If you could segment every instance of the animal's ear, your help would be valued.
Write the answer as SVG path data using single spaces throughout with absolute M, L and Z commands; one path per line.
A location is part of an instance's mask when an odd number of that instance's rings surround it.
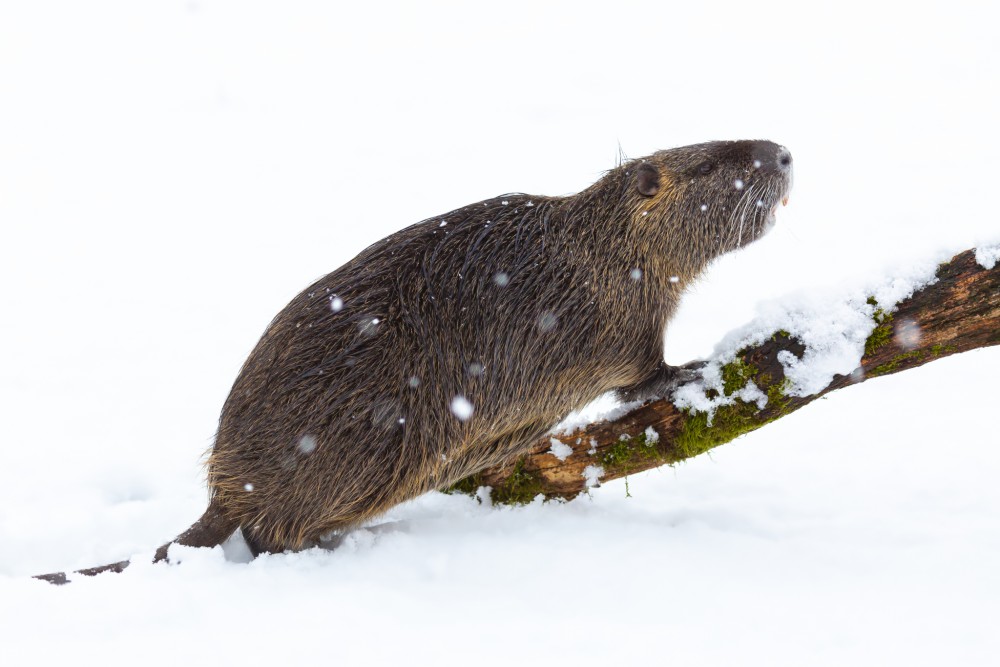
M 658 170 L 652 163 L 644 162 L 638 166 L 636 174 L 636 187 L 639 193 L 648 197 L 655 195 L 659 191 L 660 175 Z

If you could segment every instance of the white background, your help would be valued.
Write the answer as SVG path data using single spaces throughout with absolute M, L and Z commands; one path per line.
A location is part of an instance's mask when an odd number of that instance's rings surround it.
M 0 13 L 0 650 L 17 664 L 200 664 L 208 658 L 321 660 L 334 663 L 535 664 L 987 664 L 1000 648 L 993 621 L 1000 613 L 1000 512 L 996 349 L 975 352 L 852 388 L 691 463 L 630 478 L 631 498 L 614 482 L 573 503 L 493 511 L 466 499 L 430 495 L 393 512 L 408 529 L 376 536 L 361 530 L 338 552 L 269 556 L 248 565 L 224 561 L 219 551 L 193 554 L 178 568 L 145 566 L 152 549 L 190 524 L 206 503 L 199 456 L 210 446 L 219 410 L 241 364 L 270 319 L 297 291 L 376 240 L 420 219 L 502 193 L 570 194 L 594 182 L 617 158 L 710 139 L 769 138 L 789 146 L 795 158 L 795 188 L 770 237 L 717 263 L 690 295 L 666 338 L 669 362 L 707 355 L 725 332 L 753 317 L 755 304 L 796 290 L 820 291 L 1000 237 L 996 210 L 1000 51 L 989 3 L 606 3 L 4 2 Z M 125 573 L 54 588 L 24 576 L 132 557 L 140 563 Z

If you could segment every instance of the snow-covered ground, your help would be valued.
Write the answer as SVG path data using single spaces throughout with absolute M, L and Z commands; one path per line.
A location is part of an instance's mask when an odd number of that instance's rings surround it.
M 0 659 L 3 665 L 329 662 L 333 664 L 580 664 L 777 665 L 996 664 L 1000 610 L 1000 441 L 996 418 L 1000 348 L 977 351 L 847 389 L 697 460 L 630 478 L 631 499 L 618 481 L 570 503 L 495 510 L 467 498 L 430 494 L 391 512 L 389 530 L 355 532 L 338 551 L 267 556 L 248 564 L 225 560 L 221 550 L 187 550 L 178 567 L 146 565 L 153 548 L 191 524 L 206 502 L 199 458 L 210 445 L 220 407 L 241 363 L 272 316 L 300 289 L 386 234 L 426 217 L 502 192 L 571 193 L 589 185 L 617 158 L 710 139 L 769 138 L 789 146 L 796 159 L 795 189 L 771 236 L 716 265 L 691 293 L 667 337 L 667 359 L 677 363 L 707 355 L 726 333 L 752 319 L 760 302 L 826 291 L 1000 237 L 996 210 L 1000 51 L 988 3 L 685 3 L 423 3 L 202 2 L 4 2 L 0 7 Z M 26 576 L 131 557 L 137 561 L 127 572 L 53 587 Z

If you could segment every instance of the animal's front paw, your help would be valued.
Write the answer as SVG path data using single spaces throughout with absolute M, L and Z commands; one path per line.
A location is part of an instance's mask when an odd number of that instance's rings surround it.
M 698 377 L 705 362 L 701 361 L 696 361 L 680 366 L 672 366 L 662 362 L 650 376 L 639 383 L 617 389 L 616 394 L 619 400 L 623 402 L 630 402 L 655 400 L 669 397 L 677 387 L 693 380 Z

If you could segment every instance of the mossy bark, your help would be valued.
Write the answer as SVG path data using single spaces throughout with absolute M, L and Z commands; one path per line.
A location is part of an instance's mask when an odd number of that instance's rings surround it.
M 510 465 L 485 470 L 451 487 L 450 491 L 472 493 L 482 486 L 493 487 L 492 498 L 495 503 L 520 504 L 539 496 L 568 499 L 588 490 L 584 471 L 589 465 L 603 468 L 602 482 L 697 456 L 797 410 L 828 393 L 865 380 L 914 368 L 929 362 L 969 350 L 1000 344 L 1000 264 L 989 271 L 976 264 L 973 250 L 965 251 L 938 267 L 937 282 L 922 289 L 887 313 L 876 302 L 875 328 L 866 346 L 859 368 L 846 376 L 836 376 L 824 390 L 806 397 L 786 396 L 786 378 L 777 354 L 785 350 L 801 358 L 806 348 L 783 330 L 763 344 L 739 351 L 736 360 L 723 368 L 724 391 L 729 396 L 751 379 L 769 398 L 765 408 L 738 400 L 717 410 L 709 423 L 706 413 L 687 413 L 665 399 L 650 401 L 615 421 L 598 422 L 558 439 L 574 450 L 564 461 L 549 453 L 551 436 L 546 436 Z

